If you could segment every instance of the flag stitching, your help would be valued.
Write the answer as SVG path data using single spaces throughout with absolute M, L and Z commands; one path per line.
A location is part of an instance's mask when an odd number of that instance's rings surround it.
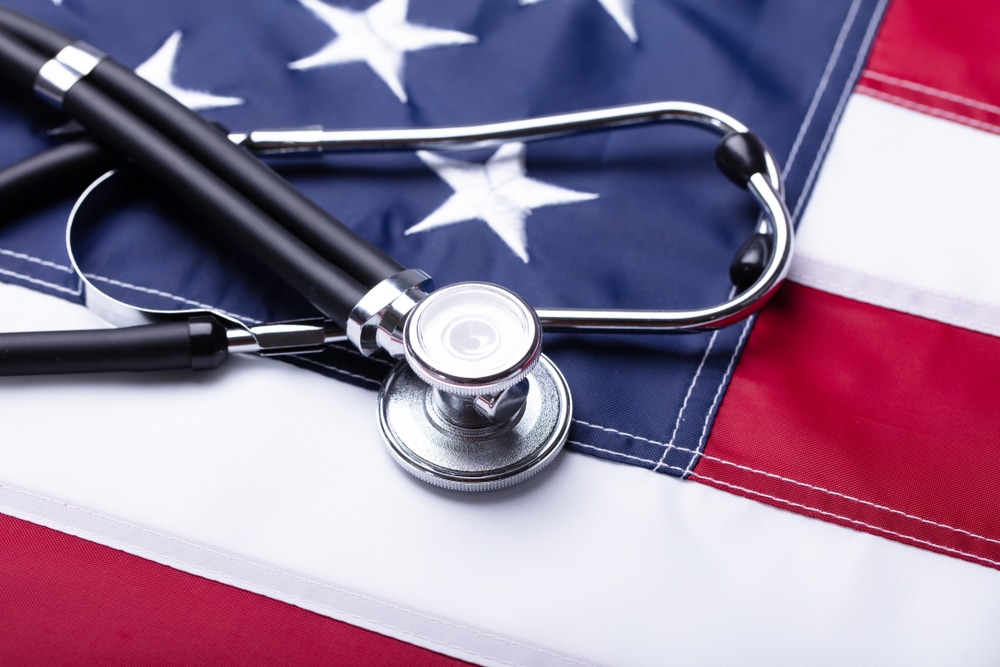
M 703 458 L 747 472 L 755 473 L 770 478 L 867 506 L 935 527 L 945 529 L 987 542 L 1000 544 L 1000 539 L 992 538 L 918 516 L 893 508 L 818 486 L 740 464 L 709 454 L 701 453 Z M 632 437 L 656 445 L 667 447 L 668 444 L 615 430 L 575 420 L 582 425 L 628 437 Z M 656 463 L 651 459 L 632 455 L 620 454 L 614 451 L 573 441 L 573 444 L 647 463 Z M 680 446 L 674 446 L 678 450 L 696 454 L 694 450 Z M 691 471 L 691 476 L 705 477 Z
M 862 0 L 855 0 L 849 10 L 827 63 L 823 74 L 815 90 L 807 111 L 786 161 L 783 175 L 786 179 L 791 171 L 808 129 L 811 125 L 813 117 L 825 92 L 836 65 L 840 60 L 844 46 L 856 19 Z
M 875 531 L 914 542 L 993 565 L 1000 565 L 1000 561 L 993 560 L 950 547 L 854 519 L 807 505 L 721 481 L 696 472 L 689 472 L 688 475 L 702 480 L 801 509 L 817 513 L 830 518 L 839 519 Z M 805 486 L 818 491 L 823 491 L 848 500 L 853 500 L 880 509 L 884 509 L 897 514 L 938 527 L 949 529 L 976 538 L 991 542 L 1000 543 L 1000 541 L 974 534 L 967 531 L 921 518 L 865 501 L 817 487 L 772 475 L 768 473 L 725 461 L 705 454 L 705 458 L 737 467 L 751 472 L 755 472 Z M 645 463 L 657 463 L 652 460 L 642 457 L 624 454 L 572 440 L 574 445 Z M 665 466 L 672 469 L 681 470 L 678 466 Z
M 867 57 L 870 45 L 875 36 L 876 31 L 888 0 L 880 0 L 870 21 L 855 60 L 854 65 L 842 91 L 840 99 L 832 115 L 828 127 L 812 165 L 809 174 L 797 201 L 792 217 L 793 221 L 798 219 L 802 207 L 807 200 L 816 176 L 831 142 L 834 132 L 855 84 L 858 79 Z
M 80 290 L 76 290 L 60 285 L 24 274 L 2 268 L 0 268 L 0 275 L 18 278 L 30 283 L 42 286 L 74 296 L 79 296 Z
M 655 462 L 651 459 L 643 457 L 621 453 L 616 451 L 584 443 L 579 441 L 572 440 L 567 443 L 577 446 L 605 453 L 612 454 L 615 456 L 636 461 L 643 463 L 656 463 L 657 467 L 652 469 L 655 470 L 660 467 L 676 471 L 680 473 L 685 472 L 685 469 L 679 466 L 660 462 Z
M 677 434 L 681 421 L 698 379 L 701 375 L 710 353 L 718 337 L 718 329 L 712 333 L 704 354 L 690 384 L 676 419 L 669 443 L 666 447 L 654 471 L 658 471 L 665 462 L 667 456 L 674 446 Z M 673 469 L 676 466 L 668 466 Z
M 914 82 L 866 69 L 862 77 L 871 78 L 892 85 L 922 93 L 949 101 L 960 103 L 981 110 L 1000 114 L 1000 107 L 984 102 Z
M 995 565 L 1000 565 L 1000 561 L 996 561 L 922 539 L 823 510 L 779 497 L 766 494 L 721 481 L 696 472 L 691 472 L 690 476 L 776 501 L 784 504 L 815 512 L 833 518 L 841 519 L 857 525 L 916 542 Z M 943 524 L 938 523 L 865 501 L 817 487 L 787 479 L 706 455 L 705 458 L 753 472 L 801 485 L 819 491 L 823 491 L 848 500 L 853 500 L 877 508 L 886 510 L 937 527 L 948 529 L 990 542 L 1000 542 L 998 541 Z M 572 440 L 572 444 L 645 463 L 654 463 L 653 460 L 637 456 L 624 454 Z M 680 470 L 678 466 L 668 466 L 666 467 Z
M 66 273 L 74 273 L 70 267 L 59 264 L 30 255 L 24 253 L 18 252 L 3 248 L 0 248 L 0 255 L 11 257 L 50 268 Z
M 94 274 L 85 274 L 88 279 L 106 283 L 115 286 L 169 299 L 187 305 L 214 312 L 252 324 L 261 324 L 260 320 L 227 311 L 212 305 L 196 301 L 154 288 L 145 287 Z
M 859 85 L 857 91 L 878 99 L 915 111 L 921 112 L 947 120 L 961 123 L 978 129 L 1000 134 L 1000 126 L 978 120 L 956 113 L 947 111 L 928 105 L 920 104 L 898 96 L 880 91 L 863 85 Z
M 718 387 L 711 406 L 706 416 L 703 426 L 697 449 L 689 461 L 685 471 L 685 476 L 689 475 L 697 460 L 702 454 L 707 438 L 711 417 L 715 412 L 729 379 L 734 369 L 736 361 L 757 316 L 751 316 L 745 323 L 739 339 L 721 382 Z
M 1000 561 L 994 560 L 942 545 L 926 540 L 871 524 L 855 519 L 820 509 L 725 482 L 694 472 L 690 474 L 711 483 L 751 495 L 757 496 L 788 505 L 792 507 L 809 511 L 831 518 L 841 520 L 852 524 L 923 545 L 939 549 L 943 551 L 993 565 L 1000 565 Z

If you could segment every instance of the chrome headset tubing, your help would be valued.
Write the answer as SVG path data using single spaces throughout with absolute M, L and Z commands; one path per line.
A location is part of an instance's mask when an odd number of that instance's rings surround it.
M 122 319 L 118 303 L 102 294 L 81 275 L 88 303 L 118 322 L 156 322 L 112 330 L 0 335 L 0 374 L 216 367 L 232 352 L 282 353 L 316 349 L 342 337 L 334 325 L 366 356 L 380 351 L 401 360 L 382 385 L 377 401 L 380 426 L 391 456 L 410 473 L 431 484 L 458 490 L 494 490 L 530 477 L 554 459 L 567 439 L 573 404 L 565 378 L 541 351 L 542 328 L 567 331 L 695 331 L 725 326 L 754 313 L 773 294 L 787 272 L 792 249 L 792 230 L 776 162 L 759 138 L 738 121 L 715 109 L 685 102 L 658 102 L 463 127 L 340 131 L 308 130 L 238 134 L 229 137 L 96 49 L 10 10 L 0 8 L 0 79 L 30 88 L 83 125 L 98 141 L 14 167 L 14 181 L 30 179 L 66 158 L 81 166 L 109 160 L 103 146 L 124 157 L 173 196 L 194 204 L 221 232 L 236 241 L 307 298 L 328 320 L 248 327 L 212 312 L 171 314 L 135 309 Z M 460 283 L 434 291 L 428 274 L 405 268 L 327 214 L 242 148 L 268 154 L 307 151 L 348 151 L 480 147 L 513 140 L 526 141 L 656 122 L 679 122 L 700 125 L 722 136 L 715 159 L 727 178 L 750 191 L 763 211 L 762 221 L 738 251 L 730 270 L 733 295 L 720 305 L 692 310 L 638 310 L 536 309 L 505 288 L 485 283 Z M 111 176 L 93 185 L 76 205 L 66 237 L 72 257 L 73 223 Z
M 764 218 L 756 234 L 749 238 L 733 262 L 736 268 L 750 274 L 733 279 L 740 292 L 725 303 L 706 308 L 678 311 L 644 310 L 536 308 L 543 327 L 550 331 L 601 332 L 652 332 L 693 331 L 718 328 L 739 321 L 756 311 L 771 297 L 787 273 L 792 250 L 793 234 L 790 217 L 784 202 L 782 179 L 774 157 L 746 126 L 725 113 L 703 105 L 677 101 L 659 101 L 494 123 L 447 127 L 358 130 L 327 130 L 319 128 L 295 130 L 266 130 L 230 135 L 232 140 L 261 155 L 283 155 L 313 152 L 350 152 L 434 149 L 457 150 L 495 146 L 510 141 L 534 141 L 662 122 L 679 122 L 705 127 L 724 137 L 715 154 L 721 169 L 734 183 L 748 189 L 761 207 Z

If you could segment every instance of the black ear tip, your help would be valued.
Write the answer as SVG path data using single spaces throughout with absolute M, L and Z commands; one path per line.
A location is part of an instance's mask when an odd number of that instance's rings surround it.
M 757 135 L 750 132 L 734 133 L 726 136 L 717 147 L 715 155 L 717 164 L 722 172 L 733 182 L 741 187 L 746 187 L 751 177 L 758 173 L 767 173 L 768 169 L 767 156 L 767 150 L 762 141 Z
M 771 244 L 768 236 L 761 233 L 755 233 L 742 244 L 731 263 L 729 271 L 731 280 L 738 293 L 745 291 L 762 275 L 769 261 L 771 252 Z

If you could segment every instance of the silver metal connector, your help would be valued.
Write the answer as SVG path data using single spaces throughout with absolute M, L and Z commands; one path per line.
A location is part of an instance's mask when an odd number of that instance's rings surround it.
M 107 55 L 87 43 L 78 41 L 65 47 L 41 67 L 34 81 L 34 90 L 36 94 L 58 108 L 62 107 L 66 94 L 76 83 L 91 73 Z
M 433 288 L 433 282 L 429 275 L 419 270 L 409 269 L 383 280 L 369 291 L 354 308 L 350 314 L 346 329 L 348 339 L 367 357 L 381 349 L 394 357 L 401 357 L 403 353 L 403 329 L 407 316 L 414 306 L 425 298 Z

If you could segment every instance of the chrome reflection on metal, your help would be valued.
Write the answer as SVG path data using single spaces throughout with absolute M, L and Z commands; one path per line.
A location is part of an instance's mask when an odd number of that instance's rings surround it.
M 493 284 L 468 282 L 450 285 L 433 293 L 412 310 L 404 330 L 404 357 L 418 377 L 436 388 L 449 393 L 466 396 L 496 395 L 517 384 L 531 372 L 541 353 L 541 328 L 533 309 L 519 297 L 508 290 Z
M 349 315 L 346 330 L 347 337 L 364 355 L 369 356 L 381 348 L 394 357 L 403 356 L 403 329 L 407 316 L 416 304 L 422 301 L 433 288 L 433 282 L 430 276 L 419 270 L 409 269 L 398 273 L 380 282 L 365 294 Z
M 206 308 L 166 310 L 139 307 L 119 300 L 104 292 L 95 285 L 79 264 L 74 249 L 79 243 L 78 237 L 85 222 L 106 213 L 108 206 L 122 202 L 122 197 L 130 191 L 130 177 L 126 174 L 111 170 L 93 182 L 77 200 L 70 214 L 66 231 L 66 249 L 72 269 L 80 281 L 84 304 L 108 323 L 118 326 L 130 326 L 182 320 L 198 315 L 210 315 L 224 322 L 227 328 L 228 351 L 232 353 L 255 353 L 265 356 L 321 351 L 326 345 L 347 340 L 346 334 L 332 323 L 319 318 L 293 322 L 264 324 L 248 326 L 234 317 Z
M 729 115 L 708 106 L 678 101 L 660 101 L 551 115 L 517 120 L 464 126 L 358 130 L 327 130 L 321 129 L 252 131 L 246 135 L 242 145 L 259 154 L 284 153 L 304 151 L 345 152 L 410 150 L 461 150 L 496 146 L 509 141 L 532 141 L 556 138 L 580 133 L 601 131 L 660 122 L 682 122 L 708 127 L 722 135 L 747 132 L 747 127 Z
M 234 324 L 227 329 L 228 352 L 233 353 L 254 353 L 264 356 L 271 356 L 317 352 L 329 344 L 347 341 L 345 333 L 330 322 L 319 318 L 308 320 L 247 326 L 230 318 L 226 318 L 227 324 Z
M 68 45 L 58 52 L 54 59 L 83 76 L 89 75 L 107 56 L 104 52 L 83 41 L 77 41 Z
M 66 93 L 80 80 L 85 77 L 103 60 L 108 56 L 85 42 L 76 42 L 65 47 L 40 68 L 33 85 L 35 94 L 58 107 L 62 106 Z
M 34 91 L 36 95 L 56 107 L 61 108 L 66 94 L 84 75 L 53 59 L 46 62 L 39 71 L 34 82 Z
M 468 397 L 446 395 L 420 379 L 405 362 L 399 363 L 387 378 L 378 394 L 378 415 L 384 440 L 393 458 L 408 472 L 424 482 L 451 490 L 480 491 L 500 489 L 523 481 L 546 467 L 560 452 L 568 436 L 572 411 L 571 398 L 565 378 L 546 357 L 542 356 L 533 373 L 525 380 L 525 396 L 519 411 L 505 420 L 494 422 L 483 418 L 477 410 L 466 410 Z

